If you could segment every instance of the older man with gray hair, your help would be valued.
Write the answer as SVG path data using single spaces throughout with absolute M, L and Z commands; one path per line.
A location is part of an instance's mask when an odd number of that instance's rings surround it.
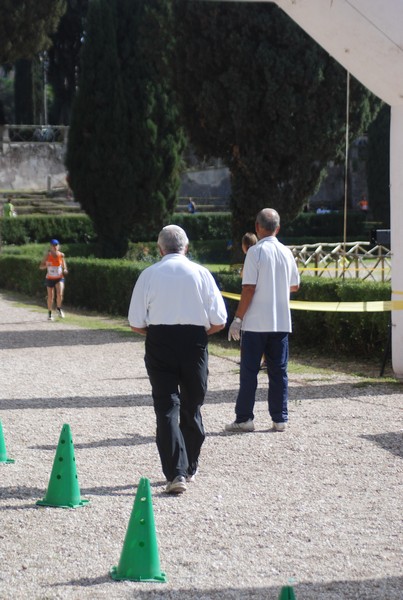
M 168 225 L 159 233 L 158 244 L 162 260 L 147 268 L 140 274 L 133 291 L 128 318 L 132 330 L 146 336 L 145 347 L 145 363 L 152 389 L 152 394 L 157 424 L 156 440 L 164 475 L 167 479 L 166 493 L 178 494 L 186 491 L 186 482 L 194 479 L 198 466 L 199 456 L 205 437 L 201 411 L 207 389 L 208 367 L 208 353 L 207 346 L 208 336 L 225 328 L 227 313 L 222 296 L 210 272 L 204 267 L 192 262 L 186 257 L 189 241 L 184 230 L 177 225 Z
M 254 431 L 254 406 L 262 353 L 265 357 L 269 382 L 268 395 L 268 407 L 272 422 L 272 428 L 276 431 L 284 431 L 288 420 L 288 335 L 292 328 L 290 309 L 290 292 L 298 291 L 300 280 L 296 262 L 290 249 L 280 243 L 276 237 L 280 228 L 280 216 L 273 208 L 264 208 L 257 215 L 255 225 L 258 243 L 248 249 L 243 272 L 241 298 L 229 331 L 228 339 L 241 340 L 240 386 L 235 408 L 236 417 L 235 421 L 225 426 L 226 431 L 242 433 Z

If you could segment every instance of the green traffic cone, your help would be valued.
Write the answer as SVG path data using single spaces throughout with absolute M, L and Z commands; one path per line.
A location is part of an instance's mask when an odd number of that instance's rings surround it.
M 2 425 L 2 423 L 0 420 L 0 463 L 14 463 L 15 461 L 14 459 L 8 458 L 7 453 L 4 437 Z
M 296 597 L 292 586 L 283 586 L 279 596 L 278 600 L 296 600 Z
M 86 504 L 90 501 L 81 499 L 77 475 L 73 443 L 69 424 L 64 424 L 60 436 L 46 495 L 42 500 L 36 502 L 37 505 L 67 508 L 75 508 Z
M 161 572 L 158 551 L 156 536 L 150 484 L 149 479 L 142 477 L 140 480 L 126 534 L 121 555 L 118 566 L 112 566 L 110 573 L 111 577 L 116 580 L 148 581 L 157 582 L 167 582 L 165 573 Z

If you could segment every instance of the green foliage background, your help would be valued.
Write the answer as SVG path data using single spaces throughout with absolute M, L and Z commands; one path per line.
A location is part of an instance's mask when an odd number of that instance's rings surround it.
M 191 142 L 201 156 L 221 156 L 232 173 L 232 199 L 233 239 L 238 246 L 243 233 L 253 229 L 254 219 L 260 208 L 269 206 L 277 209 L 283 221 L 291 221 L 300 211 L 304 203 L 315 192 L 320 180 L 321 173 L 327 162 L 341 157 L 345 146 L 346 71 L 276 6 L 267 2 L 191 2 L 179 0 L 175 3 L 177 30 L 176 83 L 182 103 L 183 120 Z M 350 110 L 351 114 L 350 133 L 354 137 L 372 120 L 381 103 L 356 81 L 351 81 Z

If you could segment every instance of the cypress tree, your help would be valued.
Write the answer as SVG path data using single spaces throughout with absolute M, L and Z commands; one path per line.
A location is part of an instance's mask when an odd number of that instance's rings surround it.
M 195 2 L 176 0 L 177 43 L 177 88 L 182 101 L 184 122 L 191 142 L 200 155 L 221 157 L 230 170 L 232 183 L 232 216 L 234 247 L 239 249 L 239 242 L 244 232 L 253 228 L 255 215 L 263 207 L 272 207 L 278 210 L 284 223 L 294 218 L 319 184 L 322 172 L 328 161 L 337 159 L 344 150 L 346 72 L 297 25 L 277 7 L 269 3 Z M 351 93 L 352 131 L 357 135 L 363 122 L 371 116 L 376 100 L 355 81 Z
M 170 83 L 171 75 L 168 58 L 172 46 L 171 27 L 171 2 L 166 0 L 90 0 L 78 92 L 73 107 L 66 164 L 70 175 L 71 185 L 76 197 L 93 221 L 105 257 L 119 257 L 126 253 L 131 233 L 136 222 L 146 224 L 152 236 L 173 211 L 179 182 L 179 169 L 183 144 L 183 135 L 177 121 L 178 115 Z

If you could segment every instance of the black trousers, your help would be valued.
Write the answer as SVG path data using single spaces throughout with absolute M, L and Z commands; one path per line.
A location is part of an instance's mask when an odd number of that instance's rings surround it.
M 155 325 L 148 328 L 145 346 L 145 363 L 152 389 L 152 394 L 157 425 L 156 440 L 163 472 L 169 482 L 179 475 L 191 475 L 196 471 L 200 452 L 205 436 L 201 411 L 207 389 L 208 365 L 207 335 L 204 327 L 188 325 Z

